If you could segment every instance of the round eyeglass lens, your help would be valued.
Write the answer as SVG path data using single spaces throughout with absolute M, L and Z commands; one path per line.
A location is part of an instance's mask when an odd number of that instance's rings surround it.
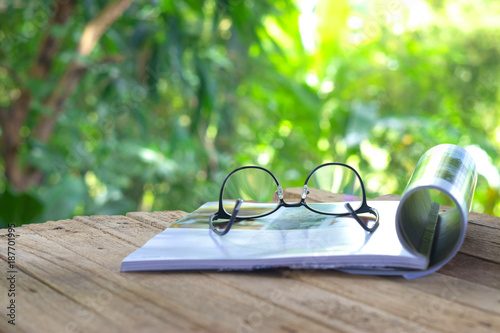
M 232 174 L 227 180 L 224 186 L 223 193 L 224 208 L 227 213 L 231 215 L 237 199 L 244 199 L 239 211 L 236 217 L 243 218 L 262 215 L 273 211 L 278 205 L 277 185 L 274 179 L 269 173 L 262 169 L 250 167 L 238 170 Z
M 355 172 L 348 167 L 341 165 L 324 165 L 316 170 L 311 176 L 307 184 L 308 190 L 308 194 L 306 198 L 307 205 L 317 211 L 330 214 L 348 214 L 349 212 L 345 207 L 346 202 L 350 204 L 354 211 L 360 208 L 362 204 L 363 194 L 361 181 Z

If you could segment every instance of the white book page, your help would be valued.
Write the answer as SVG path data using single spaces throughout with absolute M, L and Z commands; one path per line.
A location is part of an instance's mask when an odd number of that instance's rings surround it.
M 396 233 L 395 216 L 399 201 L 373 201 L 368 204 L 377 209 L 380 216 L 380 225 L 375 232 L 369 233 L 364 230 L 350 217 L 337 217 L 322 215 L 309 211 L 305 207 L 295 208 L 281 208 L 270 216 L 253 221 L 237 222 L 226 236 L 218 236 L 209 229 L 208 218 L 218 207 L 217 203 L 208 203 L 153 238 L 122 261 L 122 271 L 206 269 L 226 270 L 235 269 L 251 269 L 269 267 L 331 268 L 348 267 L 399 267 L 413 269 L 422 269 L 427 267 L 428 259 L 420 254 L 411 252 L 402 246 Z

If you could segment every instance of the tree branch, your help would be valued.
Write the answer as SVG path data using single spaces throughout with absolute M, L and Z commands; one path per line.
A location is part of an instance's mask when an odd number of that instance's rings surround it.
M 19 75 L 9 67 L 5 67 L 13 80 L 18 86 L 21 92 L 17 99 L 11 102 L 10 106 L 2 111 L 0 115 L 0 123 L 2 127 L 2 133 L 0 137 L 1 153 L 4 161 L 5 175 L 13 187 L 21 191 L 26 189 L 33 180 L 41 178 L 41 173 L 32 174 L 28 173 L 21 165 L 19 159 L 19 149 L 24 140 L 19 131 L 25 124 L 29 114 L 31 101 L 31 93 L 25 88 Z M 41 43 L 36 59 L 29 71 L 29 75 L 33 78 L 46 78 L 51 68 L 52 61 L 59 49 L 60 41 L 51 34 L 49 27 L 46 31 Z M 50 22 L 50 26 L 64 24 L 68 18 L 72 15 L 75 5 L 76 0 L 69 0 L 62 2 L 57 2 L 55 6 L 54 14 Z
M 111 24 L 119 18 L 128 7 L 132 4 L 133 0 L 118 0 L 107 5 L 99 15 L 87 24 L 82 35 L 78 48 L 78 52 L 83 56 L 89 55 L 94 48 L 98 41 Z
M 49 140 L 51 136 L 58 117 L 62 112 L 66 101 L 73 93 L 87 69 L 86 67 L 76 62 L 72 62 L 68 67 L 62 78 L 53 92 L 43 104 L 54 111 L 51 114 L 42 116 L 34 130 L 34 137 L 38 140 L 45 143 Z
M 20 131 L 21 127 L 25 124 L 29 111 L 29 107 L 31 99 L 30 93 L 23 89 L 18 99 L 14 101 L 9 109 L 0 113 L 0 123 L 2 126 L 2 135 L 0 139 L 2 150 L 2 155 L 5 165 L 5 174 L 7 178 L 15 188 L 24 189 L 23 183 L 24 179 L 23 171 L 19 164 L 18 151 L 23 139 L 21 136 Z
M 50 71 L 53 59 L 59 50 L 61 41 L 50 33 L 50 28 L 48 28 L 45 35 L 42 39 L 42 42 L 35 62 L 30 70 L 30 75 L 35 78 L 46 78 Z M 55 2 L 55 6 L 56 6 L 54 14 L 50 22 L 49 27 L 56 25 L 64 25 L 69 17 L 73 14 L 76 1 L 74 0 L 67 1 L 59 1 Z
M 63 110 L 65 102 L 73 93 L 87 69 L 84 65 L 74 60 L 68 67 L 56 88 L 45 102 L 45 105 L 53 110 L 52 114 L 43 116 L 37 125 L 34 132 L 34 137 L 43 142 L 48 142 L 51 136 L 58 117 Z M 99 15 L 88 23 L 85 27 L 78 48 L 78 52 L 83 56 L 89 55 L 108 27 L 121 16 L 126 9 L 132 4 L 133 0 L 118 0 L 107 5 Z
M 0 106 L 0 128 L 5 128 L 7 124 L 7 122 L 8 116 L 7 118 L 8 113 L 8 109 L 5 108 Z
M 32 95 L 27 90 L 21 90 L 21 95 L 8 109 L 0 114 L 0 123 L 2 127 L 2 135 L 0 139 L 5 166 L 5 173 L 7 178 L 15 188 L 21 191 L 38 182 L 42 179 L 42 172 L 31 167 L 23 168 L 19 162 L 19 148 L 23 139 L 20 134 L 20 128 L 25 124 L 28 114 Z M 33 137 L 43 142 L 48 142 L 52 134 L 59 115 L 63 112 L 65 103 L 74 92 L 77 86 L 87 69 L 83 64 L 74 60 L 68 67 L 49 97 L 43 103 L 52 110 L 51 114 L 41 116 L 32 133 Z M 127 8 L 132 4 L 133 0 L 117 0 L 107 5 L 99 15 L 85 26 L 78 48 L 79 55 L 88 56 L 109 26 L 120 17 Z M 35 62 L 28 73 L 34 78 L 46 78 L 50 73 L 52 61 L 59 50 L 60 41 L 48 33 L 43 39 Z M 51 24 L 64 24 L 73 13 L 76 0 L 69 0 L 58 3 Z

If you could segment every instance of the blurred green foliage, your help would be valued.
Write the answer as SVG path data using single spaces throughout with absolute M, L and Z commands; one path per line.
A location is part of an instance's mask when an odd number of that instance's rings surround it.
M 45 112 L 43 103 L 70 62 L 79 56 L 75 52 L 84 25 L 103 10 L 101 2 L 89 0 L 78 3 L 75 14 L 62 26 L 52 27 L 52 33 L 62 39 L 48 80 L 33 80 L 28 74 L 51 18 L 52 5 L 36 1 L 0 3 L 0 107 L 8 107 L 23 85 L 33 93 L 29 117 L 20 132 L 24 140 L 19 151 L 21 163 L 43 170 L 41 183 L 20 194 L 10 185 L 0 162 L 0 223 L 25 223 L 59 219 L 85 214 L 119 214 L 139 210 L 193 210 L 204 202 L 216 200 L 222 178 L 235 167 L 248 164 L 267 166 L 287 186 L 301 186 L 312 167 L 325 161 L 345 162 L 359 169 L 371 197 L 389 193 L 401 194 L 420 156 L 435 144 L 452 143 L 467 147 L 474 154 L 480 175 L 473 206 L 474 211 L 500 215 L 500 121 L 499 101 L 500 47 L 500 4 L 485 0 L 471 4 L 461 1 L 361 1 L 147 0 L 136 0 L 120 19 L 113 23 L 84 62 L 88 69 L 59 117 L 52 138 L 46 145 L 31 138 L 34 123 Z

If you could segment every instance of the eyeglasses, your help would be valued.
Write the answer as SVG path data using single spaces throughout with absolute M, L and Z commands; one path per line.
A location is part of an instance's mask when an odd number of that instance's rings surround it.
M 297 207 L 304 206 L 311 211 L 319 214 L 336 216 L 340 217 L 351 215 L 356 222 L 367 232 L 374 232 L 379 225 L 379 218 L 378 211 L 367 204 L 364 185 L 360 176 L 356 170 L 350 166 L 342 163 L 325 163 L 313 169 L 305 180 L 299 202 L 288 203 L 284 199 L 284 192 L 277 179 L 269 170 L 258 166 L 246 166 L 238 168 L 229 173 L 222 184 L 219 199 L 218 211 L 210 217 L 209 224 L 212 231 L 221 236 L 227 234 L 236 221 L 260 218 L 272 214 L 282 207 Z M 365 213 L 373 215 L 375 219 L 367 219 L 365 223 L 359 215 Z M 321 199 L 315 202 L 314 198 Z M 217 227 L 213 226 L 216 221 Z

